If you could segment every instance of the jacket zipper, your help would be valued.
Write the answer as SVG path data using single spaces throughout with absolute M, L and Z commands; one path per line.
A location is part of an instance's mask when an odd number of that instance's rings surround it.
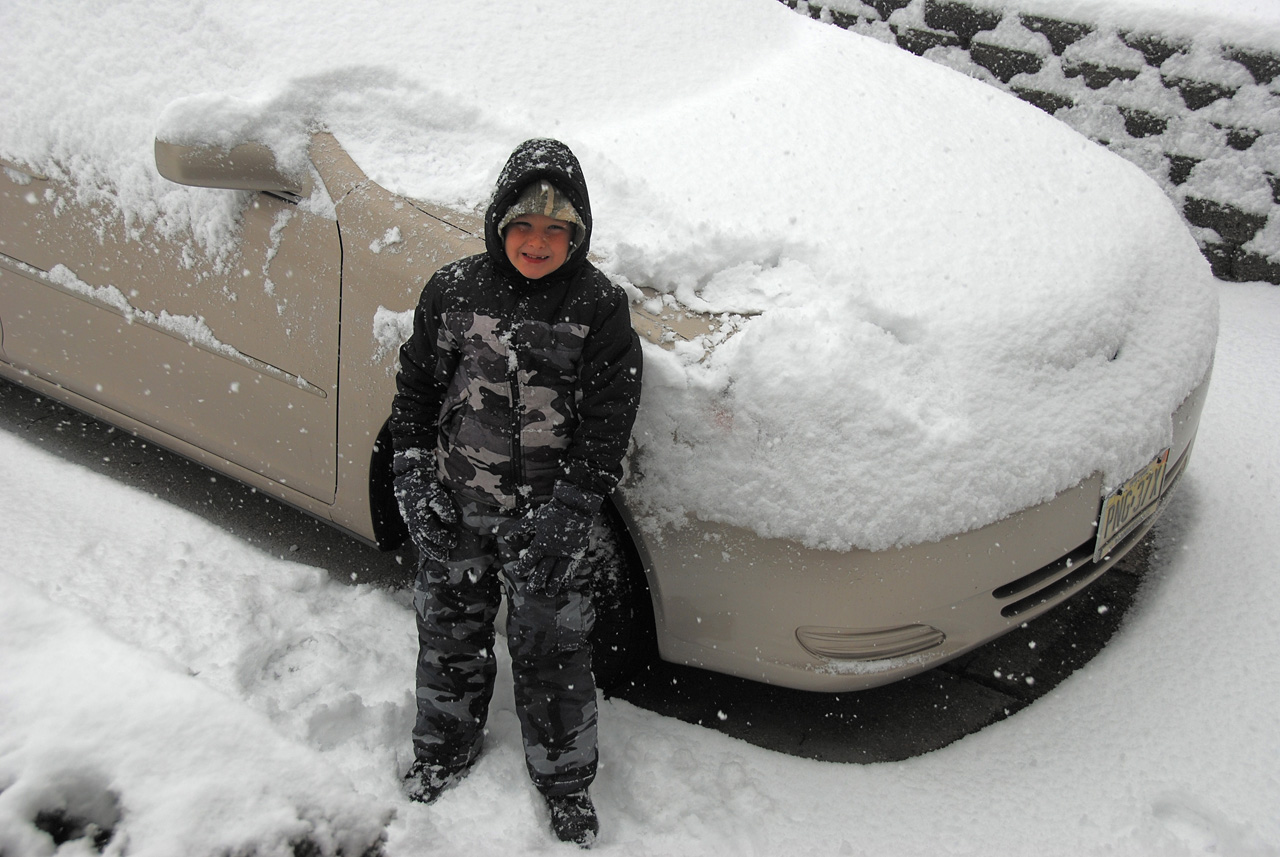
M 527 502 L 527 498 L 523 490 L 525 483 L 522 449 L 523 407 L 519 378 L 519 353 L 513 333 L 508 342 L 508 367 L 512 406 L 512 441 L 511 458 L 513 470 L 515 499 L 515 511 L 523 512 Z

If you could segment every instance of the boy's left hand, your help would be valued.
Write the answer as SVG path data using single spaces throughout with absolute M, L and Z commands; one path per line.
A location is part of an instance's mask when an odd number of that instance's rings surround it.
M 527 592 L 556 596 L 573 577 L 575 565 L 586 553 L 589 546 L 593 520 L 604 499 L 599 495 L 582 491 L 568 482 L 558 481 L 555 486 L 552 499 L 530 515 L 524 528 L 532 533 L 532 540 L 515 564 L 513 571 L 517 578 L 525 579 Z

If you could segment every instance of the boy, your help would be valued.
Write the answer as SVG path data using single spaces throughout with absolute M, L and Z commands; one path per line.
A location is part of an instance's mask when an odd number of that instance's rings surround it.
M 415 314 L 413 335 L 402 348 L 391 424 L 397 501 L 420 555 L 415 597 L 420 642 L 413 766 L 406 777 L 410 797 L 429 804 L 466 773 L 479 753 L 495 676 L 494 621 L 502 591 L 508 596 L 507 637 L 528 772 L 547 804 L 558 837 L 589 848 L 599 828 L 587 789 L 597 771 L 596 703 L 589 642 L 594 616 L 589 568 L 583 561 L 596 513 L 617 484 L 639 400 L 642 362 L 625 295 L 587 260 L 592 221 L 586 185 L 577 158 L 558 140 L 530 140 L 516 148 L 499 177 L 485 219 L 486 252 L 446 265 L 427 282 Z

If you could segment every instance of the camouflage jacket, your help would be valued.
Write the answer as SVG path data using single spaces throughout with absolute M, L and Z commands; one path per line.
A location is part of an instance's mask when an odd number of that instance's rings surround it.
M 425 285 L 414 318 L 414 334 L 402 348 L 390 429 L 395 449 L 434 449 L 439 479 L 460 497 L 516 511 L 550 497 L 556 479 L 566 479 L 581 489 L 607 495 L 616 487 L 640 396 L 641 358 L 638 338 L 632 329 L 626 295 L 586 260 L 591 215 L 578 163 L 568 151 L 544 141 L 533 141 L 517 150 L 501 176 L 486 218 L 486 252 L 443 267 Z M 523 278 L 507 260 L 495 225 L 525 185 L 545 177 L 570 196 L 588 231 L 561 269 L 536 281 Z

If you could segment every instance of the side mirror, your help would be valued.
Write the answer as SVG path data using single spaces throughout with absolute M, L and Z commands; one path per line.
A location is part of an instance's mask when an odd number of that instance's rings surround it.
M 240 144 L 230 149 L 213 146 L 189 146 L 167 142 L 157 139 L 155 143 L 155 159 L 159 173 L 166 179 L 181 184 L 202 187 L 282 193 L 300 197 L 310 196 L 312 188 L 310 177 L 289 175 L 281 170 L 271 149 L 260 143 L 253 142 Z

